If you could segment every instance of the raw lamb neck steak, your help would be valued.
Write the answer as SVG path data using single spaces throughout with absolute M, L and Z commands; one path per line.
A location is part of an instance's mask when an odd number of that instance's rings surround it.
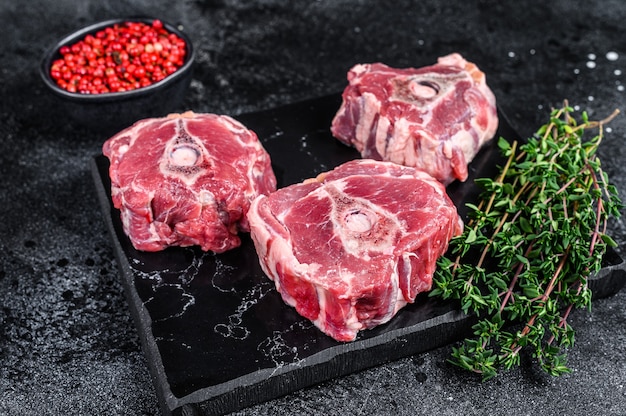
M 337 139 L 356 148 L 364 158 L 388 161 L 417 168 L 426 171 L 446 185 L 457 179 L 463 181 L 468 177 L 468 165 L 484 143 L 490 140 L 497 130 L 498 120 L 495 98 L 485 81 L 485 75 L 472 63 L 468 62 L 458 53 L 439 58 L 436 65 L 419 68 L 394 69 L 380 63 L 355 65 L 348 73 L 349 84 L 342 94 L 343 102 L 332 122 L 331 132 Z
M 450 239 L 461 232 L 462 223 L 442 184 L 424 172 L 392 163 L 364 159 L 348 162 L 313 179 L 281 189 L 267 196 L 259 196 L 253 202 L 248 213 L 252 237 L 264 272 L 273 280 L 284 301 L 324 332 L 339 341 L 353 341 L 359 331 L 389 321 L 400 308 L 413 301 L 418 293 L 430 290 L 436 261 L 446 250 Z
M 249 231 L 245 215 L 253 199 L 260 194 L 268 194 L 276 189 L 276 180 L 271 167 L 270 158 L 255 134 L 233 119 L 225 116 L 187 112 L 166 117 L 142 120 L 112 137 L 103 144 L 103 152 L 110 160 L 111 193 L 114 206 L 120 210 L 123 227 L 136 250 L 157 251 L 170 246 L 185 246 L 198 245 L 205 251 L 223 252 L 240 245 L 238 231 Z

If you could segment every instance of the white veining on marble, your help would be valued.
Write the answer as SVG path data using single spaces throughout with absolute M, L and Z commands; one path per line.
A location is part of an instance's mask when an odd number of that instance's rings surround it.
M 214 331 L 224 337 L 228 337 L 240 340 L 246 339 L 250 333 L 250 329 L 243 325 L 243 315 L 254 306 L 268 293 L 273 289 L 273 285 L 268 280 L 268 283 L 262 283 L 255 286 L 247 292 L 243 294 L 240 304 L 233 313 L 227 316 L 227 322 L 215 325 Z
M 299 355 L 299 351 L 295 346 L 289 345 L 288 339 L 290 334 L 295 331 L 299 331 L 310 328 L 312 325 L 310 322 L 302 320 L 294 323 L 283 331 L 273 331 L 272 335 L 264 340 L 257 346 L 257 350 L 262 353 L 265 357 L 269 358 L 273 364 L 274 369 L 269 377 L 273 376 L 277 370 L 287 365 L 294 365 L 299 366 L 303 363 L 303 359 Z

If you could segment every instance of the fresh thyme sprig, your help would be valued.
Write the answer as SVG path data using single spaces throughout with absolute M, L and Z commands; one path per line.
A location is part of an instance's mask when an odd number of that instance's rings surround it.
M 470 214 L 463 234 L 451 241 L 449 255 L 439 260 L 431 296 L 459 300 L 463 312 L 477 315 L 477 323 L 472 327 L 474 336 L 453 349 L 451 362 L 463 368 L 480 374 L 484 380 L 494 377 L 501 368 L 509 369 L 520 364 L 520 351 L 526 347 L 544 370 L 554 376 L 569 372 L 564 351 L 574 344 L 574 331 L 566 320 L 573 308 L 591 308 L 591 293 L 586 279 L 601 269 L 603 256 L 607 248 L 616 244 L 606 233 L 608 218 L 619 217 L 622 205 L 615 187 L 611 185 L 596 153 L 603 136 L 603 126 L 619 112 L 599 122 L 590 121 L 584 111 L 579 122 L 572 116 L 573 109 L 565 102 L 562 108 L 553 110 L 548 123 L 524 144 L 499 139 L 498 145 L 506 161 L 496 179 L 483 178 L 475 181 L 482 189 L 478 204 L 467 204 Z M 583 140 L 583 132 L 597 128 L 598 134 L 588 140 Z

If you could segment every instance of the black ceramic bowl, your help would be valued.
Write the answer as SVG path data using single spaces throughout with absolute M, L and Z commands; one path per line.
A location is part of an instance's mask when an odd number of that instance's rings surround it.
M 195 56 L 191 40 L 185 33 L 170 24 L 163 22 L 164 27 L 168 32 L 176 34 L 186 42 L 186 52 L 184 64 L 177 71 L 161 80 L 148 86 L 129 91 L 94 94 L 86 94 L 70 92 L 58 86 L 50 74 L 51 63 L 62 56 L 59 51 L 62 46 L 74 44 L 89 34 L 94 34 L 99 31 L 115 24 L 131 21 L 150 24 L 154 19 L 142 17 L 140 18 L 123 18 L 108 20 L 93 24 L 76 31 L 60 40 L 46 52 L 40 66 L 39 71 L 44 82 L 49 89 L 56 97 L 68 118 L 74 122 L 105 134 L 112 134 L 131 125 L 141 119 L 151 117 L 161 117 L 173 111 L 182 101 L 191 81 L 193 61 Z

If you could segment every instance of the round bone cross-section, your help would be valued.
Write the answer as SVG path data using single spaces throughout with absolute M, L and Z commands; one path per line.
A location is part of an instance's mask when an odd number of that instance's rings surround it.
M 195 166 L 200 156 L 199 152 L 195 148 L 188 146 L 181 146 L 174 149 L 169 155 L 170 163 L 177 166 Z
M 367 214 L 359 211 L 355 211 L 347 214 L 345 218 L 345 222 L 348 229 L 356 232 L 363 233 L 369 231 L 372 227 L 372 222 Z

